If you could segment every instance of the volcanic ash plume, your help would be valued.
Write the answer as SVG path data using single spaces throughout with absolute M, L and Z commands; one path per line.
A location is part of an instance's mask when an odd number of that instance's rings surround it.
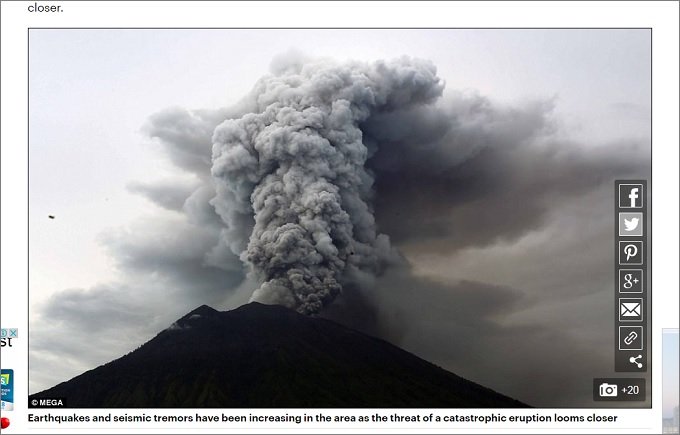
M 250 275 L 262 283 L 250 300 L 287 306 L 305 314 L 317 313 L 337 296 L 343 284 L 366 274 L 376 274 L 391 251 L 387 237 L 377 234 L 371 203 L 373 177 L 364 167 L 371 150 L 362 141 L 361 123 L 373 114 L 430 102 L 441 95 L 444 85 L 436 75 L 436 68 L 427 61 L 403 58 L 388 62 L 332 64 L 328 62 L 292 63 L 259 80 L 243 104 L 247 113 L 238 119 L 229 119 L 216 128 L 213 137 L 213 160 L 212 171 L 217 193 L 212 203 L 227 226 L 224 239 L 229 246 L 250 268 Z

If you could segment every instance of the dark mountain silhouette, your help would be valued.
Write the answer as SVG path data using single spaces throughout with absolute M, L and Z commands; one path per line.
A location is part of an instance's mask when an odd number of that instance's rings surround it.
M 66 398 L 66 406 L 91 408 L 142 407 L 158 408 L 167 407 L 308 407 L 319 408 L 348 407 L 523 407 L 527 405 L 453 374 L 384 341 L 347 328 L 328 320 L 305 316 L 283 307 L 251 303 L 230 311 L 220 312 L 204 305 L 186 315 L 138 349 L 122 357 L 28 398 Z

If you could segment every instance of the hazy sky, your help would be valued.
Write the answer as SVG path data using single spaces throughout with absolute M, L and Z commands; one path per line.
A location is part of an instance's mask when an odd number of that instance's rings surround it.
M 672 418 L 674 408 L 680 406 L 680 344 L 679 329 L 664 329 L 663 334 L 663 351 L 662 355 L 663 361 L 663 383 L 662 387 L 663 414 L 664 418 Z
M 205 134 L 178 130 L 161 141 L 150 138 L 148 132 L 174 128 L 172 118 L 149 118 L 164 109 L 212 110 L 233 105 L 248 93 L 257 79 L 268 72 L 272 59 L 294 49 L 308 56 L 371 61 L 407 55 L 431 60 L 447 84 L 437 112 L 461 122 L 436 145 L 446 150 L 446 140 L 480 142 L 483 152 L 470 159 L 461 179 L 423 178 L 419 172 L 386 172 L 377 182 L 377 221 L 412 265 L 413 287 L 427 285 L 426 291 L 402 286 L 391 292 L 378 289 L 371 297 L 373 325 L 347 317 L 339 303 L 337 318 L 380 335 L 460 375 L 539 406 L 584 403 L 590 387 L 587 377 L 602 376 L 613 367 L 613 330 L 609 316 L 613 287 L 612 180 L 618 176 L 647 176 L 650 129 L 650 31 L 643 30 L 34 30 L 30 32 L 30 200 L 31 392 L 46 388 L 135 348 L 183 314 L 204 302 L 223 309 L 242 302 L 249 289 L 236 288 L 242 279 L 232 264 L 209 270 L 201 266 L 204 252 L 217 242 L 211 225 L 187 224 L 186 196 L 204 182 L 200 171 L 182 170 L 175 165 L 185 157 L 167 145 Z M 550 366 L 562 369 L 568 384 L 582 376 L 584 384 L 556 399 L 545 378 L 530 380 L 533 373 Z M 396 220 L 397 195 L 416 206 Z M 406 119 L 411 131 L 427 131 L 429 125 Z M 455 194 L 440 196 L 449 181 L 456 184 Z M 412 223 L 428 218 L 431 225 L 414 230 Z M 61 326 L 60 338 L 47 330 L 56 324 Z M 421 191 L 398 184 L 410 179 Z M 566 362 L 576 350 L 583 358 Z M 97 347 L 81 343 L 96 337 Z M 446 317 L 455 312 L 459 323 Z

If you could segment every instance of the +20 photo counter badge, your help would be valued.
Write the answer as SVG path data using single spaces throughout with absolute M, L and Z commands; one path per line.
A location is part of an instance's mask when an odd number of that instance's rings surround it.
M 0 373 L 1 403 L 1 411 L 10 411 L 14 409 L 14 390 L 13 386 L 14 380 L 13 370 L 9 369 L 2 369 Z

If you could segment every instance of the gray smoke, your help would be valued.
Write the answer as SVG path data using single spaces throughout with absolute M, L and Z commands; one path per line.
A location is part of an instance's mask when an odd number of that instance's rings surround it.
M 278 167 L 300 167 L 304 156 L 309 164 L 301 177 L 317 178 L 350 221 L 325 221 L 330 215 L 294 216 L 293 223 L 314 257 L 325 259 L 304 224 L 321 224 L 344 267 L 332 261 L 306 266 L 309 273 L 328 272 L 343 291 L 320 315 L 391 342 L 458 375 L 533 405 L 555 407 L 592 406 L 592 392 L 582 380 L 595 373 L 611 376 L 609 345 L 615 338 L 604 313 L 611 308 L 612 220 L 614 178 L 650 178 L 649 92 L 619 88 L 614 100 L 600 99 L 597 104 L 617 109 L 589 123 L 638 126 L 608 133 L 603 143 L 585 135 L 581 143 L 573 138 L 574 125 L 564 120 L 561 99 L 500 103 L 494 94 L 477 95 L 463 73 L 445 76 L 463 90 L 447 89 L 443 96 L 431 64 L 413 61 L 334 65 L 295 58 L 288 53 L 275 61 L 273 76 L 264 78 L 239 104 L 209 109 L 168 108 L 152 115 L 144 129 L 177 170 L 167 179 L 130 183 L 128 189 L 160 207 L 131 226 L 109 231 L 100 239 L 119 273 L 120 280 L 58 292 L 42 304 L 31 304 L 31 392 L 37 392 L 128 352 L 198 305 L 207 304 L 219 309 L 232 309 L 246 302 L 256 288 L 270 281 L 265 270 L 279 280 L 285 267 L 302 268 L 285 248 L 280 252 L 257 250 L 265 264 L 256 268 L 248 259 L 248 245 L 256 227 L 254 192 L 259 185 L 259 244 L 266 230 L 273 237 L 288 208 L 270 204 L 281 199 L 302 210 L 302 195 L 282 190 L 300 186 L 277 174 Z M 227 119 L 215 151 L 229 177 L 211 175 L 213 132 Z M 345 100 L 349 119 L 341 128 L 331 123 L 332 102 Z M 349 176 L 338 168 L 342 158 L 364 178 L 359 185 L 338 185 Z M 295 293 L 285 286 L 281 295 L 257 291 L 257 300 L 295 300 Z M 339 246 L 334 234 L 350 227 L 354 254 Z M 36 152 L 30 172 L 38 173 L 51 154 Z M 339 161 L 311 156 L 309 148 L 315 143 L 331 144 L 313 151 L 330 153 Z M 266 197 L 263 173 L 271 165 L 271 188 L 283 191 Z M 367 155 L 363 166 L 346 155 L 351 147 Z M 324 176 L 310 163 L 325 165 L 344 176 Z M 45 118 L 36 116 L 31 129 L 46 131 Z M 561 393 L 555 396 L 554 379 L 563 379 Z M 294 157 L 287 154 L 300 143 L 306 147 Z M 635 56 L 646 72 L 648 56 Z M 610 80 L 606 68 L 596 80 Z M 306 196 L 319 197 L 310 189 L 304 189 Z M 640 69 L 622 70 L 622 77 Z M 124 103 L 137 106 L 138 97 Z M 281 269 L 266 269 L 277 261 Z M 347 133 L 361 137 L 353 143 Z
M 343 284 L 360 281 L 376 274 L 398 256 L 391 247 L 387 236 L 377 233 L 371 200 L 374 178 L 364 165 L 375 150 L 364 143 L 361 124 L 372 115 L 415 107 L 432 101 L 441 95 L 444 86 L 431 62 L 404 57 L 393 61 L 333 63 L 328 61 L 294 62 L 280 65 L 273 73 L 260 79 L 242 105 L 248 112 L 237 119 L 228 119 L 216 128 L 213 137 L 212 174 L 217 194 L 211 203 L 226 225 L 224 240 L 249 268 L 249 274 L 262 284 L 253 294 L 251 300 L 287 306 L 305 314 L 316 314 L 342 291 Z

